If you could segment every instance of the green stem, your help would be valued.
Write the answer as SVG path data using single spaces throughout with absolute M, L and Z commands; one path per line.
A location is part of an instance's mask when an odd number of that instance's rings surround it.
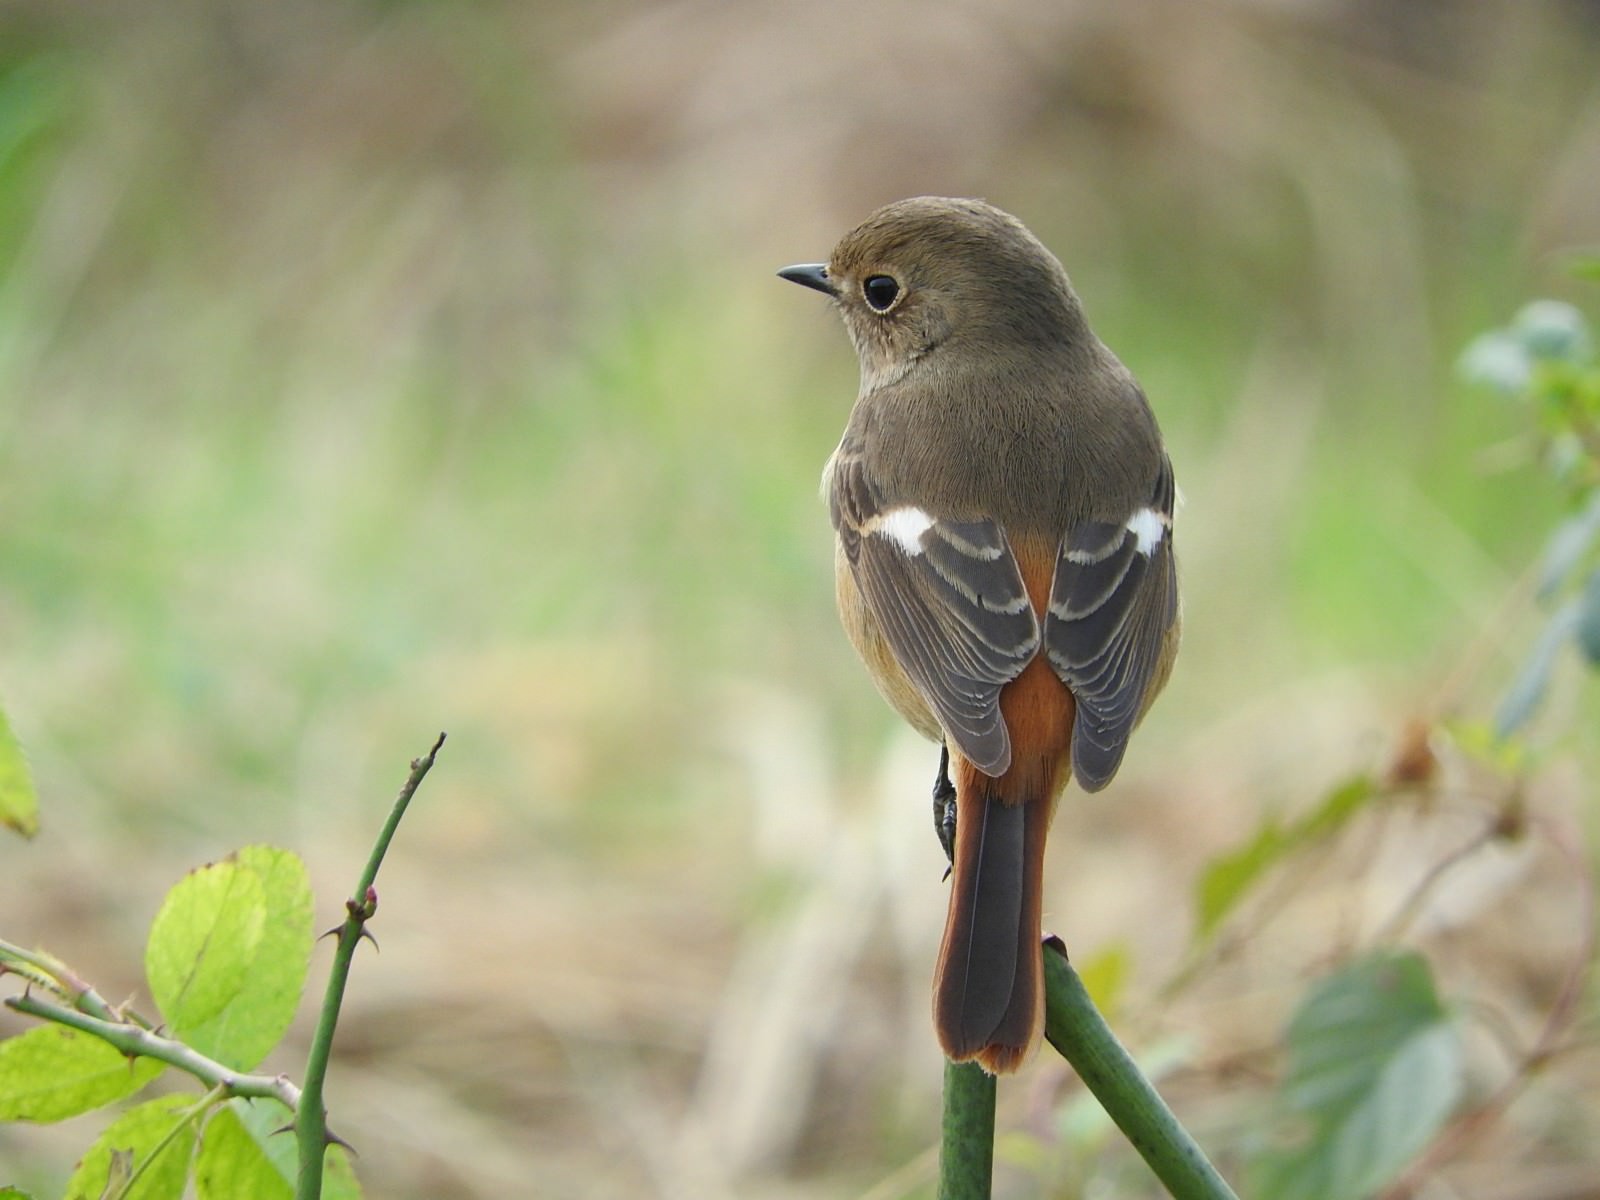
M 369 935 L 365 926 L 377 910 L 377 896 L 374 886 L 379 868 L 406 809 L 446 739 L 442 732 L 426 755 L 411 763 L 411 770 L 378 837 L 351 899 L 346 902 L 347 918 L 336 929 L 337 939 L 330 974 L 307 1062 L 300 1103 L 294 1125 L 298 1151 L 296 1200 L 320 1200 L 325 1152 L 330 1141 L 323 1091 L 335 1029 L 354 954 L 362 938 Z
M 295 1111 L 302 1094 L 287 1077 L 243 1074 L 201 1054 L 184 1044 L 130 1023 L 107 1021 L 27 994 L 5 1000 L 6 1006 L 16 1011 L 86 1032 L 108 1043 L 126 1056 L 154 1058 L 185 1072 L 214 1089 L 219 1089 L 228 1096 L 277 1099 L 291 1111 Z
M 939 1168 L 939 1200 L 989 1200 L 991 1186 L 995 1116 L 996 1080 L 974 1062 L 958 1063 L 945 1062 L 941 1150 Z
M 1175 1200 L 1237 1200 L 1236 1196 L 1150 1084 L 1099 1014 L 1059 941 L 1053 938 L 1045 942 L 1046 1037 L 1069 1063 Z

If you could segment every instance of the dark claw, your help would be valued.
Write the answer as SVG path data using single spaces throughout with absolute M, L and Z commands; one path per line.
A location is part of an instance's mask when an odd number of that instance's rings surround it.
M 956 801 L 956 790 L 949 776 L 949 755 L 947 746 L 942 745 L 938 773 L 932 792 L 933 810 L 936 834 L 949 863 L 953 866 L 957 806 Z M 948 878 L 951 870 L 947 867 L 944 878 Z

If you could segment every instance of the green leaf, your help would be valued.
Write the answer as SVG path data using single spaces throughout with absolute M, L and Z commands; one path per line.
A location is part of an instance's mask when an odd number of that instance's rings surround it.
M 1579 602 L 1579 613 L 1576 630 L 1577 643 L 1592 666 L 1600 667 L 1600 569 L 1590 574 Z
M 31 1195 L 13 1187 L 8 1186 L 0 1187 L 0 1200 L 34 1200 Z
M 199 1200 L 230 1200 L 234 1197 L 250 1197 L 254 1200 L 292 1200 L 294 1191 L 290 1178 L 280 1172 L 242 1123 L 231 1104 L 220 1107 L 206 1124 L 195 1168 L 196 1189 Z M 287 1110 L 271 1103 L 284 1123 L 290 1119 Z M 285 1136 L 285 1140 L 293 1147 L 293 1139 Z
M 193 1126 L 187 1115 L 197 1098 L 192 1095 L 177 1094 L 159 1098 L 129 1110 L 111 1124 L 79 1163 L 68 1183 L 64 1200 L 100 1200 L 113 1176 L 126 1179 L 126 1173 L 138 1173 L 138 1181 L 124 1194 L 124 1200 L 183 1200 L 195 1138 Z
M 1320 804 L 1308 813 L 1294 826 L 1292 835 L 1301 844 L 1310 844 L 1336 833 L 1378 794 L 1376 783 L 1370 776 L 1360 775 L 1347 780 L 1326 794 Z
M 1363 775 L 1349 779 L 1326 794 L 1318 806 L 1294 822 L 1284 825 L 1277 816 L 1267 816 L 1249 841 L 1237 849 L 1216 858 L 1203 870 L 1196 887 L 1197 926 L 1194 940 L 1199 943 L 1209 938 L 1266 872 L 1296 850 L 1333 835 L 1377 793 L 1373 778 Z
M 1432 1140 L 1460 1099 L 1463 1084 L 1461 1046 L 1451 1015 L 1439 1001 L 1427 964 L 1413 953 L 1378 952 L 1352 963 L 1313 987 L 1287 1029 L 1289 1068 L 1279 1092 L 1283 1108 L 1309 1125 L 1310 1134 L 1296 1147 L 1270 1151 L 1255 1162 L 1253 1193 L 1274 1200 L 1324 1200 L 1329 1197 L 1366 1197 L 1390 1181 Z
M 1274 817 L 1268 817 L 1257 830 L 1252 839 L 1242 847 L 1213 859 L 1202 872 L 1197 884 L 1197 905 L 1198 913 L 1196 940 L 1203 940 L 1211 936 L 1226 916 L 1230 914 L 1257 880 L 1273 865 L 1284 857 L 1290 848 L 1290 839 Z
M 1522 668 L 1496 711 L 1495 732 L 1500 739 L 1509 738 L 1527 722 L 1543 700 L 1558 652 L 1578 627 L 1580 613 L 1577 600 L 1571 600 L 1553 614 L 1533 646 Z
M 199 1200 L 229 1200 L 246 1195 L 254 1200 L 291 1199 L 297 1172 L 297 1145 L 293 1136 L 279 1132 L 293 1117 L 278 1101 L 232 1101 L 221 1107 L 206 1126 L 195 1174 Z M 325 1200 L 359 1200 L 361 1193 L 343 1148 L 331 1146 L 326 1154 L 322 1194 Z
M 36 793 L 24 754 L 11 729 L 4 711 L 0 709 L 0 824 L 10 828 L 28 838 L 38 832 L 38 806 Z
M 218 1013 L 184 1027 L 183 1038 L 196 1049 L 238 1070 L 253 1070 L 279 1042 L 291 1024 L 300 1003 L 313 944 L 313 898 L 305 865 L 296 854 L 279 848 L 259 845 L 243 848 L 231 859 L 239 868 L 255 875 L 261 883 L 263 914 L 260 936 L 246 968 L 248 983 Z
M 188 1031 L 214 1017 L 237 996 L 244 985 L 261 940 L 265 917 L 265 890 L 260 875 L 231 859 L 193 870 L 170 891 L 151 928 L 146 953 L 146 971 L 152 995 L 174 1034 L 184 1040 Z
M 20 1120 L 47 1123 L 77 1116 L 133 1094 L 161 1072 L 163 1064 L 151 1059 L 129 1060 L 113 1047 L 93 1035 L 56 1024 L 39 1026 L 0 1042 L 0 1120 Z

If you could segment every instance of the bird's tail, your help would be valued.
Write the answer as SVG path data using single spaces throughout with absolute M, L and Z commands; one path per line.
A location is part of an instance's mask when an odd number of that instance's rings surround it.
M 1044 1023 L 1041 916 L 1044 849 L 1057 791 L 1057 775 L 1066 765 L 1035 756 L 1029 761 L 1016 761 L 1000 779 L 985 775 L 960 756 L 951 755 L 958 803 L 949 910 L 934 985 L 934 1024 L 944 1052 L 953 1061 L 977 1060 L 991 1074 L 1016 1071 L 1038 1046 Z

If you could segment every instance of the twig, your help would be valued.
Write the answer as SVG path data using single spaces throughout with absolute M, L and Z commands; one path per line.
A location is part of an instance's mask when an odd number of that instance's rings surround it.
M 294 1112 L 301 1101 L 301 1092 L 287 1077 L 242 1074 L 194 1050 L 185 1044 L 165 1037 L 130 1022 L 105 1020 L 28 994 L 5 999 L 6 1006 L 16 1011 L 86 1032 L 106 1042 L 126 1056 L 153 1058 L 185 1072 L 212 1088 L 221 1090 L 229 1097 L 274 1098 Z
M 431 768 L 446 736 L 441 733 L 425 757 L 413 760 L 409 774 L 378 837 L 351 899 L 346 901 L 346 919 L 335 930 L 337 941 L 327 986 L 307 1062 L 301 1099 L 294 1126 L 298 1149 L 296 1200 L 321 1200 L 324 1155 L 330 1140 L 323 1091 L 335 1029 L 354 954 L 363 937 L 371 938 L 366 926 L 377 910 L 376 876 L 402 817 L 421 782 Z
M 1379 944 L 1396 942 L 1404 933 L 1436 886 L 1452 869 L 1468 860 L 1481 850 L 1504 837 L 1504 822 L 1497 818 L 1461 845 L 1434 863 L 1414 886 L 1372 939 Z
M 0 974 L 9 971 L 67 1000 L 78 1011 L 116 1025 L 131 1024 L 147 1030 L 154 1028 L 153 1024 L 130 1009 L 111 1005 L 65 963 L 44 951 L 25 949 L 0 939 Z
M 1046 1037 L 1069 1063 L 1175 1200 L 1238 1200 L 1230 1188 L 1164 1102 L 1107 1025 L 1069 961 L 1060 941 L 1052 937 L 1045 941 Z

